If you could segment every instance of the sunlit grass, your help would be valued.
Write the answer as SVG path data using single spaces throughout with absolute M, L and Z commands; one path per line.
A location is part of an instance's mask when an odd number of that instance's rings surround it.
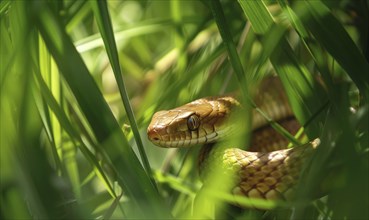
M 1 219 L 58 218 L 78 219 L 83 218 L 192 218 L 253 218 L 299 219 L 303 217 L 349 219 L 368 218 L 368 133 L 369 89 L 368 72 L 367 25 L 363 25 L 361 19 L 368 23 L 367 1 L 339 4 L 332 1 L 232 1 L 177 1 L 1 1 L 0 6 L 0 45 L 1 133 L 0 145 L 1 181 Z M 300 200 L 287 204 L 238 198 L 240 204 L 254 204 L 266 208 L 279 207 L 269 211 L 237 208 L 227 205 L 233 197 L 225 192 L 212 191 L 212 188 L 202 188 L 197 169 L 197 156 L 199 148 L 173 150 L 157 148 L 146 139 L 146 128 L 154 112 L 175 107 L 200 97 L 239 91 L 244 96 L 243 105 L 248 106 L 250 93 L 261 78 L 272 73 L 279 76 L 294 111 L 309 139 L 321 138 L 321 144 L 308 167 L 310 171 L 304 178 L 298 191 Z M 320 200 L 312 201 L 311 195 L 321 188 L 328 189 L 329 195 Z M 214 183 L 222 181 L 215 172 Z M 245 115 L 244 124 L 250 119 Z M 282 129 L 274 125 L 277 130 L 283 133 Z

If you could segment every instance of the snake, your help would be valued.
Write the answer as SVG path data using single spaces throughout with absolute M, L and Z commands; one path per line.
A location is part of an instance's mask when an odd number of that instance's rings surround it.
M 259 112 L 255 108 L 251 110 L 252 123 L 250 124 L 252 132 L 250 144 L 246 150 L 236 147 L 219 147 L 215 144 L 232 138 L 232 134 L 238 130 L 231 119 L 242 106 L 234 95 L 212 96 L 199 99 L 170 110 L 162 110 L 155 113 L 147 129 L 148 139 L 154 144 L 160 147 L 171 148 L 191 147 L 197 145 L 202 145 L 198 160 L 200 175 L 204 183 L 212 180 L 206 176 L 213 172 L 231 173 L 232 184 L 229 188 L 230 193 L 234 195 L 273 201 L 292 201 L 296 195 L 296 190 L 304 165 L 319 144 L 319 139 L 314 140 L 291 148 L 286 148 L 289 142 L 287 138 L 272 128 L 260 111 L 276 122 L 293 135 L 301 128 L 292 111 L 280 80 L 276 77 L 271 77 L 261 82 L 259 89 L 254 93 L 255 105 L 259 108 Z M 247 122 L 242 124 L 246 126 Z

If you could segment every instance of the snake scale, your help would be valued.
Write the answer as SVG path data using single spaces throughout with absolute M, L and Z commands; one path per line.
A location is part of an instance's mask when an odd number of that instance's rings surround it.
M 225 139 L 236 130 L 228 120 L 235 110 L 243 108 L 234 96 L 219 96 L 199 99 L 171 110 L 161 111 L 154 114 L 147 130 L 149 140 L 159 147 L 189 147 L 195 145 L 204 145 L 200 151 L 199 160 L 200 175 L 206 184 L 207 174 L 213 172 L 220 172 L 213 167 L 217 165 L 221 167 L 223 173 L 230 173 L 234 180 L 230 190 L 232 194 L 261 199 L 289 201 L 294 199 L 296 185 L 299 180 L 303 164 L 319 144 L 319 139 L 303 145 L 285 149 L 288 144 L 288 140 L 272 128 L 257 110 L 252 110 L 252 137 L 247 151 L 232 147 L 222 148 L 213 147 L 215 143 Z M 262 111 L 292 134 L 294 135 L 300 127 L 291 110 L 279 79 L 274 76 L 262 82 L 256 95 L 255 103 Z

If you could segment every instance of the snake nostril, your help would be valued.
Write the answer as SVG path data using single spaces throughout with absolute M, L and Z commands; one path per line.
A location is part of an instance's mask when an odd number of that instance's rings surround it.
M 147 133 L 148 134 L 148 138 L 152 141 L 160 141 L 160 137 L 156 130 L 154 129 L 149 129 Z

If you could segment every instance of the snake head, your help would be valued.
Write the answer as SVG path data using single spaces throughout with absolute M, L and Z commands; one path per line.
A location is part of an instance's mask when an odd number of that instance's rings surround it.
M 199 144 L 211 143 L 217 141 L 223 134 L 228 132 L 231 128 L 230 126 L 226 126 L 226 122 L 234 106 L 238 106 L 239 104 L 232 96 L 223 96 L 221 97 L 212 97 L 199 99 L 177 108 L 170 110 L 159 111 L 153 115 L 151 122 L 148 127 L 147 132 L 149 140 L 160 147 L 184 147 Z

